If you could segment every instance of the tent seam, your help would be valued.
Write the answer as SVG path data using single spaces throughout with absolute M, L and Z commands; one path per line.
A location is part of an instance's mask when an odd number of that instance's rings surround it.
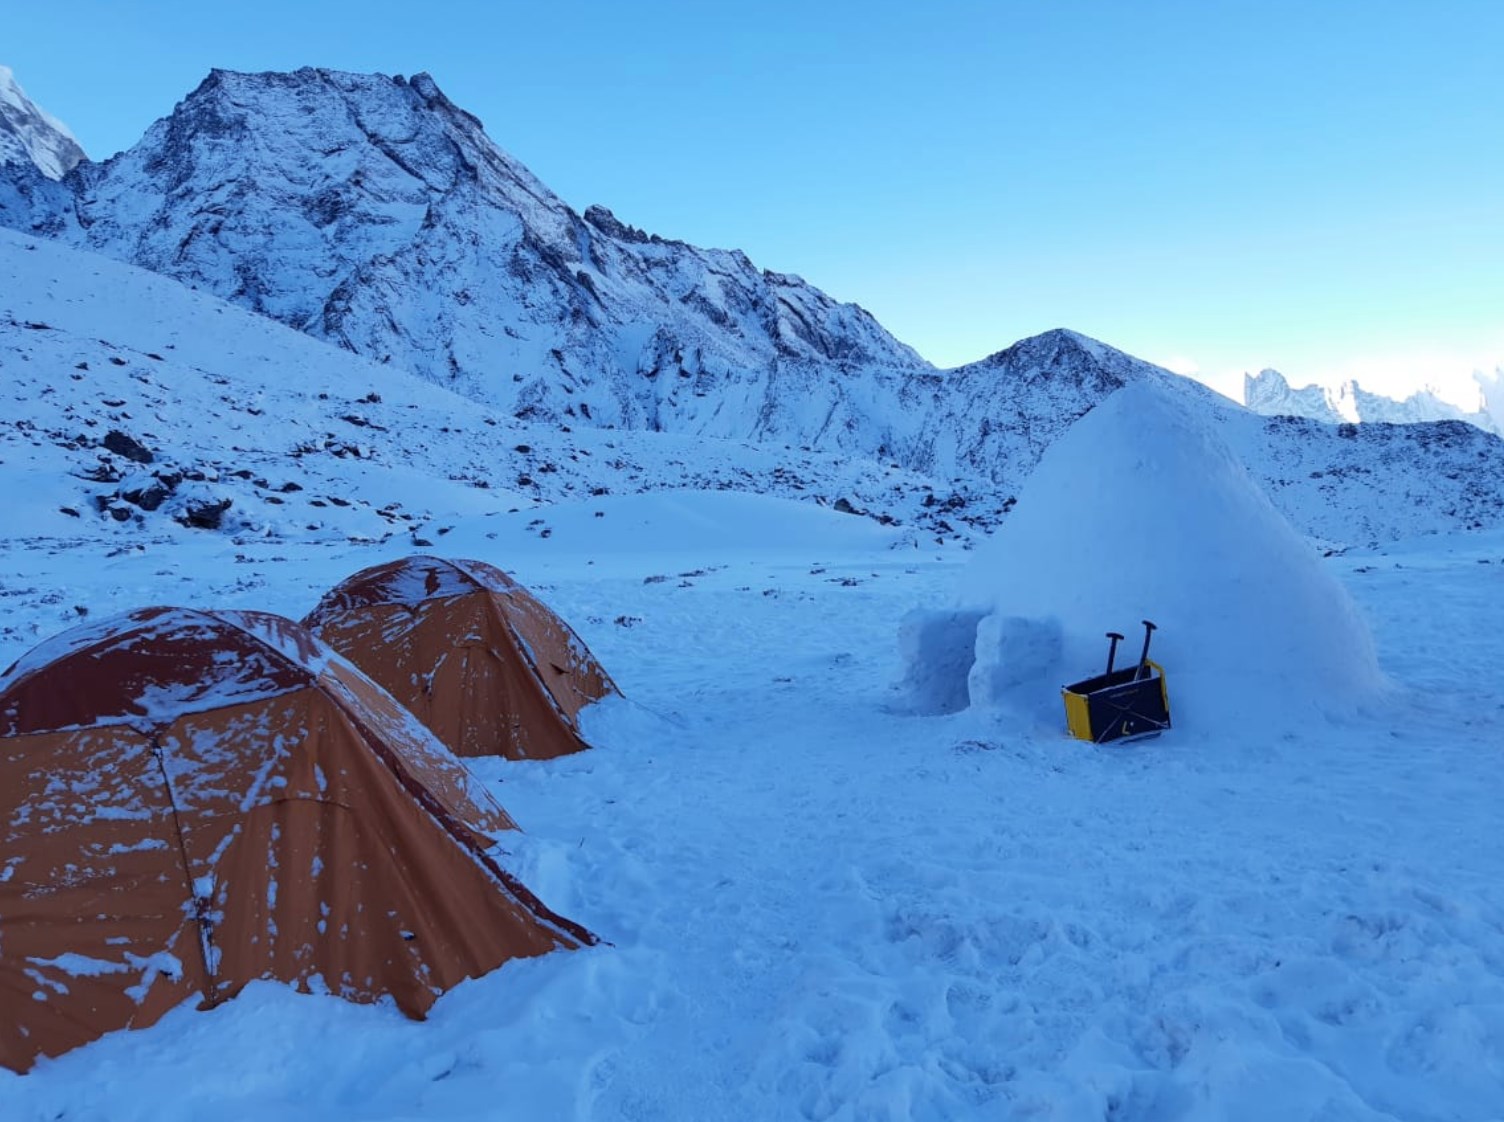
M 189 900 L 193 903 L 193 919 L 198 928 L 198 941 L 206 982 L 205 999 L 210 1007 L 217 1005 L 219 1000 L 213 983 L 216 975 L 211 954 L 212 934 L 212 923 L 205 915 L 201 900 L 195 889 L 176 791 L 165 765 L 166 750 L 157 733 L 152 732 L 151 742 L 162 776 L 170 807 Z

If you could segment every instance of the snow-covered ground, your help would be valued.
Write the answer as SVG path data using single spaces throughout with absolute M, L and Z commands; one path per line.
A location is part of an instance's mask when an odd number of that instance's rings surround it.
M 956 1119 L 1504 1119 L 1504 858 L 1495 821 L 1504 791 L 1504 556 L 1497 440 L 1461 424 L 1398 429 L 1255 418 L 1217 407 L 1219 439 L 1255 482 L 1210 475 L 1193 536 L 1173 523 L 1136 538 L 1138 572 L 1196 539 L 1208 561 L 1161 568 L 1225 583 L 1232 558 L 1299 556 L 1322 577 L 1289 582 L 1267 567 L 1235 575 L 1272 605 L 1227 617 L 1277 651 L 1290 587 L 1355 601 L 1367 627 L 1303 627 L 1308 651 L 1371 675 L 1333 636 L 1372 637 L 1383 685 L 1345 714 L 1308 703 L 1315 683 L 1271 676 L 1234 708 L 1235 664 L 1192 659 L 1218 616 L 1181 605 L 1201 644 L 1153 605 L 1066 621 L 1094 644 L 1089 658 L 1062 640 L 1059 678 L 1099 670 L 1095 632 L 1161 614 L 1159 646 L 1182 725 L 1163 739 L 1105 751 L 1066 740 L 1053 679 L 1032 702 L 920 716 L 902 690 L 901 628 L 914 610 L 958 603 L 988 527 L 1033 541 L 1036 576 L 1090 571 L 1091 534 L 1067 541 L 983 477 L 933 478 L 893 461 L 791 444 L 531 422 L 319 342 L 152 274 L 26 235 L 0 234 L 0 485 L 0 667 L 70 624 L 152 604 L 307 612 L 327 588 L 361 567 L 416 551 L 483 559 L 513 572 L 559 610 L 589 643 L 628 697 L 587 714 L 595 751 L 551 762 L 482 761 L 477 769 L 527 832 L 513 847 L 514 870 L 553 907 L 604 936 L 605 946 L 510 965 L 447 994 L 424 1023 L 263 982 L 209 1014 L 182 1007 L 152 1029 L 115 1035 L 17 1076 L 0 1069 L 0 1121 L 175 1119 Z M 1107 392 L 1083 396 L 1065 374 L 1102 375 L 1100 344 L 1055 332 L 975 365 L 1002 442 L 1046 440 Z M 1136 421 L 1087 446 L 1097 474 L 1055 473 L 1055 506 L 1075 508 L 1076 482 L 1156 455 L 1173 467 L 1181 437 L 1145 436 Z M 1255 486 L 1329 557 L 1292 534 L 1274 551 L 1257 515 L 1225 516 Z M 1025 389 L 996 374 L 1028 373 L 1049 431 L 1010 421 Z M 1113 522 L 1111 547 L 1122 549 L 1132 520 Z
M 527 833 L 514 847 L 513 866 L 549 904 L 604 936 L 608 945 L 513 964 L 446 994 L 424 1023 L 263 982 L 211 1013 L 183 1007 L 149 1030 L 116 1034 L 19 1076 L 0 1070 L 0 1115 L 6 1122 L 225 1119 L 841 1119 L 1483 1119 L 1504 1117 L 1504 742 L 1503 533 L 1434 538 L 1324 560 L 1367 616 L 1392 693 L 1364 715 L 1268 735 L 1256 720 L 1106 750 L 1067 740 L 1060 723 L 978 708 L 947 716 L 907 716 L 897 702 L 899 620 L 914 607 L 952 598 L 973 555 L 861 519 L 765 496 L 685 493 L 603 497 L 461 523 L 442 548 L 509 568 L 573 623 L 628 696 L 588 714 L 597 750 L 550 762 L 481 761 L 478 770 Z M 0 542 L 4 664 L 68 619 L 161 602 L 304 612 L 342 575 L 410 548 L 407 540 L 243 543 L 168 526 L 127 541 L 8 532 Z

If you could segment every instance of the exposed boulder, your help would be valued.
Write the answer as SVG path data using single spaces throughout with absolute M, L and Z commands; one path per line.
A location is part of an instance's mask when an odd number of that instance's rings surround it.
M 106 450 L 140 464 L 151 464 L 154 459 L 153 453 L 143 444 L 119 429 L 110 429 L 101 443 Z

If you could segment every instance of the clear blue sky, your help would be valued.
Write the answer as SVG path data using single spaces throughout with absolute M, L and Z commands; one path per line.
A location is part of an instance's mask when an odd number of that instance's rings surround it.
M 767 0 L 745 4 L 651 0 L 516 3 L 259 0 L 249 3 L 50 0 L 7 7 L 0 57 L 35 101 L 69 124 L 95 159 L 129 146 L 214 66 L 247 71 L 308 66 L 408 74 L 424 71 L 576 209 L 599 201 L 631 224 L 700 244 L 742 248 L 762 267 L 799 273 L 837 297 L 865 305 L 893 332 L 942 366 L 973 360 L 1037 330 L 1066 325 L 1148 358 L 1221 376 L 1271 364 L 1300 381 L 1387 365 L 1438 380 L 1465 364 L 1504 361 L 1504 0 L 992 0 Z

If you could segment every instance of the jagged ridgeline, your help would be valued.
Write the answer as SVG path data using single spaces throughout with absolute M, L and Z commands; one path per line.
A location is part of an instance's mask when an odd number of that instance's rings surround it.
M 1400 401 L 1365 389 L 1356 379 L 1349 379 L 1334 389 L 1316 385 L 1293 387 L 1279 371 L 1264 368 L 1258 375 L 1244 374 L 1244 405 L 1256 412 L 1267 415 L 1302 416 L 1331 423 L 1362 422 L 1413 423 L 1442 420 L 1461 420 L 1495 435 L 1501 431 L 1494 412 L 1504 409 L 1504 402 L 1493 404 L 1489 397 L 1504 387 L 1504 371 L 1495 371 L 1492 377 L 1477 373 L 1472 408 L 1465 408 L 1443 399 L 1431 389 L 1419 390 Z
M 937 370 L 855 305 L 839 302 L 793 275 L 758 269 L 741 251 L 704 249 L 637 230 L 600 206 L 577 213 L 489 139 L 479 121 L 450 102 L 432 80 L 305 69 L 285 74 L 214 72 L 133 148 L 103 163 L 82 162 L 57 181 L 24 164 L 0 168 L 0 223 L 154 270 L 358 354 L 414 373 L 523 421 L 760 441 L 900 465 L 1001 507 L 1061 431 L 1114 390 L 1140 379 L 1160 381 L 1220 418 L 1230 441 L 1297 526 L 1333 540 L 1392 536 L 1414 527 L 1385 513 L 1416 505 L 1407 477 L 1420 470 L 1456 475 L 1446 500 L 1452 521 L 1467 526 L 1499 517 L 1504 444 L 1481 433 L 1442 432 L 1431 426 L 1363 426 L 1361 436 L 1336 426 L 1261 419 L 1229 406 L 1200 386 L 1071 331 L 1050 331 L 959 369 Z

